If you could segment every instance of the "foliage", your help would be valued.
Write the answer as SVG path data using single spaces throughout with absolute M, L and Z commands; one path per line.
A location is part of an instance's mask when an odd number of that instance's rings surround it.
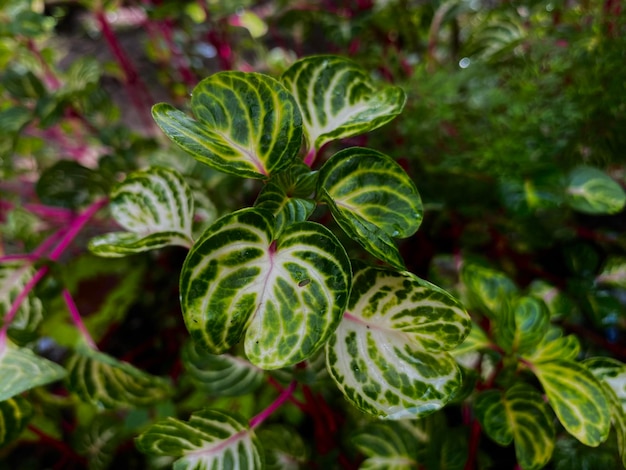
M 0 468 L 308 468 L 620 468 L 626 466 L 625 330 L 626 266 L 624 166 L 626 12 L 618 1 L 545 2 L 361 0 L 331 1 L 78 1 L 9 0 L 0 5 L 0 422 Z M 82 47 L 93 43 L 110 53 L 93 56 Z

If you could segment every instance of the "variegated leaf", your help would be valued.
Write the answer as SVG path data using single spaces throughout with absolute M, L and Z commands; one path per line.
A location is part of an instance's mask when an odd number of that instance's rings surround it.
M 605 285 L 626 289 L 626 258 L 613 256 L 608 259 L 600 274 L 596 278 L 596 282 Z
M 502 446 L 507 446 L 514 440 L 517 459 L 520 466 L 525 470 L 541 468 L 547 464 L 551 457 L 554 449 L 555 431 L 553 423 L 553 415 L 539 392 L 530 386 L 523 384 L 516 384 L 504 393 L 492 389 L 477 395 L 474 410 L 484 430 L 489 437 Z
M 66 374 L 65 369 L 52 361 L 45 359 L 34 354 L 31 350 L 24 348 L 17 348 L 7 344 L 0 344 L 0 401 L 6 400 L 15 396 L 24 391 L 62 379 Z
M 78 453 L 86 458 L 88 462 L 88 470 L 106 470 L 111 468 L 111 462 L 115 456 L 115 451 L 127 435 L 127 431 L 118 420 L 114 419 L 110 416 L 97 414 L 87 426 L 81 426 L 77 428 L 74 434 L 75 438 L 74 447 Z
M 534 350 L 535 346 L 541 342 L 549 327 L 549 314 L 543 301 L 529 296 L 522 296 L 502 305 L 494 334 L 497 344 L 508 352 L 517 352 L 521 354 Z
M 483 329 L 474 322 L 472 322 L 471 330 L 463 342 L 453 350 L 451 352 L 455 357 L 484 349 L 489 348 L 492 343 Z
M 318 185 L 318 193 L 320 198 L 327 203 L 336 221 L 345 232 L 372 254 L 397 268 L 402 269 L 404 264 L 392 238 L 405 238 L 414 234 L 421 224 L 423 210 L 420 196 L 413 182 L 402 168 L 389 157 L 375 150 L 355 147 L 340 151 L 328 160 L 320 170 Z
M 610 429 L 610 411 L 609 403 L 601 385 L 586 368 L 575 362 L 563 360 L 548 361 L 532 364 L 531 370 L 535 373 L 545 391 L 549 401 L 563 427 L 583 444 L 594 447 L 599 445 L 607 439 Z
M 33 276 L 36 273 L 32 266 L 19 262 L 2 262 L 0 265 L 0 325 L 5 316 L 9 311 L 13 303 L 26 284 Z M 43 318 L 41 301 L 32 292 L 23 300 L 8 329 L 9 338 L 18 344 L 23 345 L 36 338 L 36 331 Z
M 530 362 L 534 363 L 551 361 L 557 359 L 567 361 L 572 361 L 577 357 L 580 352 L 580 344 L 578 338 L 574 335 L 563 336 L 563 331 L 559 328 L 551 325 L 543 338 L 533 351 L 524 354 L 524 358 Z
M 240 341 L 245 333 L 245 351 L 251 362 L 264 369 L 275 369 L 295 364 L 309 357 L 324 344 L 339 322 L 347 302 L 351 278 L 350 262 L 341 244 L 327 228 L 312 222 L 301 222 L 289 226 L 274 240 L 275 219 L 267 212 L 255 207 L 238 211 L 221 218 L 205 232 L 192 248 L 182 268 L 180 286 L 183 315 L 188 329 L 196 342 L 211 353 L 221 354 Z
M 358 469 L 363 470 L 413 470 L 420 467 L 417 458 L 417 444 L 415 436 L 404 422 L 373 422 L 368 424 L 351 439 L 355 445 L 366 457 Z
M 151 111 L 155 121 L 168 137 L 199 161 L 220 171 L 244 177 L 265 179 L 289 166 L 300 150 L 302 139 L 302 117 L 293 96 L 275 79 L 262 74 L 228 71 L 215 74 L 201 81 L 192 92 L 191 108 L 197 120 L 192 119 L 184 113 L 165 103 L 156 104 Z
M 252 392 L 262 384 L 264 377 L 264 372 L 246 360 L 229 354 L 217 355 L 210 354 L 198 347 L 194 342 L 190 341 L 185 344 L 182 350 L 182 360 L 185 368 L 196 385 L 209 394 L 216 396 L 238 396 Z
M 89 244 L 89 249 L 97 255 L 109 257 L 119 257 L 172 245 L 190 246 L 192 242 L 192 227 L 194 208 L 192 193 L 182 176 L 174 170 L 157 167 L 132 173 L 114 189 L 111 195 L 110 210 L 115 220 L 128 231 L 111 233 L 93 238 Z
M 585 360 L 583 363 L 602 384 L 611 406 L 611 420 L 616 433 L 618 449 L 622 460 L 622 464 L 626 467 L 626 365 L 612 358 L 604 357 L 595 357 Z
M 355 276 L 350 301 L 341 323 L 327 345 L 327 362 L 330 373 L 348 400 L 361 410 L 375 416 L 393 419 L 416 418 L 433 412 L 445 405 L 461 385 L 461 373 L 453 357 L 445 351 L 452 349 L 462 342 L 467 335 L 471 324 L 468 315 L 457 301 L 443 290 L 410 274 L 365 266 Z
M 604 172 L 596 168 L 585 166 L 580 166 L 573 169 L 568 176 L 568 185 L 566 190 L 567 196 L 567 203 L 574 209 L 584 213 L 597 215 L 608 214 L 614 214 L 621 211 L 624 207 L 626 203 L 626 193 L 622 187 Z
M 0 402 L 0 449 L 17 438 L 26 427 L 33 413 L 33 410 L 28 400 L 20 396 L 16 396 Z
M 307 57 L 296 62 L 283 74 L 281 80 L 296 99 L 302 114 L 309 150 L 318 150 L 327 142 L 338 139 L 361 134 L 377 128 L 389 122 L 402 111 L 406 98 L 404 91 L 399 87 L 382 84 L 376 85 L 364 70 L 355 63 L 343 57 L 324 55 Z
M 461 280 L 467 290 L 467 294 L 471 307 L 479 309 L 483 313 L 494 319 L 498 318 L 500 310 L 502 304 L 506 302 L 518 293 L 518 289 L 510 278 L 499 271 L 476 264 L 467 263 L 462 266 L 461 273 Z
M 66 379 L 68 389 L 79 396 L 81 400 L 103 408 L 124 408 L 146 406 L 157 403 L 171 395 L 172 391 L 169 381 L 149 374 L 134 367 L 130 364 L 116 359 L 106 354 L 94 350 L 81 344 L 75 353 L 69 360 L 67 365 L 68 375 Z
M 306 468 L 307 450 L 304 442 L 301 437 L 295 430 L 283 425 L 264 425 L 257 433 L 259 439 L 265 451 L 265 470 L 297 470 L 301 468 Z
M 553 285 L 541 280 L 536 280 L 531 283 L 528 291 L 530 295 L 543 301 L 547 306 L 551 319 L 557 319 L 565 317 L 569 317 L 576 311 L 576 307 L 571 299 Z
M 136 439 L 136 446 L 141 452 L 157 456 L 169 456 L 178 457 L 173 466 L 174 470 L 224 469 L 256 470 L 263 468 L 263 451 L 253 431 L 249 429 L 244 419 L 234 414 L 215 410 L 206 409 L 193 413 L 187 422 L 173 418 L 169 418 L 153 425 Z

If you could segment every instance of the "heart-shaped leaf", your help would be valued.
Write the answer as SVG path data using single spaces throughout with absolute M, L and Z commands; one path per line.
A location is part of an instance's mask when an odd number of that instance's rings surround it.
M 334 235 L 327 228 L 312 222 L 301 222 L 289 226 L 274 241 L 274 218 L 267 212 L 255 207 L 238 211 L 221 218 L 206 231 L 194 245 L 183 265 L 180 282 L 181 300 L 184 319 L 193 339 L 201 346 L 214 354 L 224 353 L 245 336 L 245 351 L 251 362 L 264 369 L 275 369 L 295 364 L 309 357 L 324 344 L 339 322 L 348 299 L 351 277 L 350 263 L 344 249 Z
M 326 55 L 307 57 L 296 62 L 282 75 L 281 80 L 296 99 L 302 113 L 309 149 L 318 150 L 327 142 L 338 139 L 361 134 L 377 128 L 389 122 L 402 111 L 406 98 L 404 91 L 398 87 L 384 84 L 376 85 L 366 72 L 352 61 L 342 57 Z
M 191 108 L 197 120 L 192 119 L 184 113 L 165 103 L 156 104 L 151 111 L 155 121 L 167 136 L 199 161 L 220 171 L 243 177 L 266 179 L 272 174 L 288 167 L 299 152 L 302 140 L 302 117 L 293 96 L 275 79 L 262 74 L 228 71 L 215 74 L 201 81 L 192 92 Z
M 580 166 L 573 169 L 570 173 L 568 179 L 568 185 L 566 191 L 568 204 L 574 209 L 581 212 L 589 214 L 614 214 L 622 210 L 626 203 L 626 193 L 621 186 L 605 173 L 597 168 L 585 166 Z
M 191 234 L 194 210 L 192 193 L 182 176 L 174 170 L 157 167 L 130 174 L 125 180 L 114 189 L 111 195 L 110 209 L 114 219 L 129 232 L 116 232 L 93 238 L 90 242 L 89 249 L 98 256 L 117 257 L 146 251 L 172 245 L 190 246 L 192 242 Z
M 405 422 L 373 422 L 368 424 L 358 432 L 352 440 L 355 445 L 366 457 L 359 468 L 369 470 L 411 470 L 419 468 L 417 458 L 416 437 Z
M 185 344 L 182 351 L 182 360 L 185 367 L 195 384 L 208 393 L 215 396 L 238 396 L 252 392 L 260 386 L 264 378 L 264 372 L 244 359 L 229 354 L 217 355 L 210 354 L 200 349 L 194 342 L 190 341 Z
M 398 268 L 403 269 L 402 259 L 391 238 L 405 238 L 414 234 L 421 224 L 423 210 L 420 196 L 413 182 L 402 168 L 389 157 L 375 150 L 355 147 L 340 151 L 328 160 L 321 168 L 318 183 L 319 198 L 328 203 L 335 219 L 345 232 L 372 254 Z
M 516 384 L 504 393 L 492 389 L 477 395 L 474 410 L 486 434 L 500 445 L 507 446 L 514 440 L 517 459 L 520 466 L 525 470 L 542 468 L 550 460 L 554 447 L 555 431 L 553 423 L 553 415 L 539 392 L 530 386 L 523 384 Z
M 68 375 L 66 381 L 69 390 L 77 394 L 82 400 L 104 408 L 122 408 L 146 406 L 159 402 L 171 395 L 171 387 L 169 381 L 146 373 L 126 362 L 120 361 L 106 354 L 94 350 L 81 344 L 67 363 Z
M 0 449 L 18 437 L 25 428 L 30 420 L 33 410 L 28 400 L 20 396 L 16 396 L 0 402 Z
M 165 456 L 180 457 L 174 463 L 173 470 L 223 469 L 228 468 L 246 470 L 255 470 L 263 468 L 263 452 L 254 432 L 250 430 L 244 419 L 234 414 L 215 410 L 205 409 L 194 413 L 187 422 L 169 418 L 152 426 L 136 439 L 136 446 L 141 452 L 157 456 Z
M 607 439 L 610 428 L 610 406 L 602 387 L 588 369 L 575 362 L 562 360 L 552 360 L 554 361 L 536 363 L 532 365 L 532 369 L 542 385 L 550 403 L 563 427 L 583 444 L 594 447 L 599 445 Z
M 62 379 L 67 374 L 64 368 L 53 362 L 35 355 L 31 350 L 23 348 L 17 348 L 8 344 L 4 344 L 0 346 L 0 401 L 6 400 L 15 396 L 24 391 Z
M 20 262 L 7 262 L 0 263 L 0 320 L 3 320 L 5 316 L 9 311 L 13 302 L 24 288 L 26 284 L 34 275 L 36 271 L 30 265 L 26 265 Z M 36 331 L 43 318 L 41 301 L 31 292 L 20 305 L 8 328 L 8 334 L 12 341 L 22 345 L 36 338 Z
M 341 323 L 327 345 L 327 362 L 330 373 L 348 400 L 363 411 L 375 416 L 393 419 L 416 418 L 436 411 L 449 401 L 461 384 L 461 374 L 453 357 L 445 351 L 452 349 L 463 341 L 470 329 L 470 318 L 458 302 L 443 290 L 410 274 L 365 266 L 355 276 L 350 301 Z
M 509 352 L 515 351 L 524 354 L 525 352 L 532 351 L 536 345 L 540 343 L 547 331 L 549 326 L 549 314 L 545 305 L 541 300 L 528 296 L 516 298 L 509 303 L 503 305 L 500 311 L 500 315 L 495 330 L 495 338 L 499 345 L 505 350 Z

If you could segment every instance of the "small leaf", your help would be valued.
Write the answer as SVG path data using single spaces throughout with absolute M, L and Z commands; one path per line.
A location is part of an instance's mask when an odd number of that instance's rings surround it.
M 568 185 L 566 191 L 568 204 L 574 209 L 581 212 L 594 215 L 613 214 L 620 212 L 626 203 L 626 194 L 620 185 L 602 171 L 596 168 L 584 166 L 580 166 L 573 169 L 570 173 L 568 179 Z
M 554 360 L 549 362 L 542 362 L 533 364 L 532 369 L 542 385 L 550 403 L 559 420 L 566 430 L 584 444 L 589 446 L 596 447 L 607 439 L 610 429 L 610 422 L 609 403 L 601 385 L 587 369 L 575 362 L 562 360 Z
M 171 386 L 169 381 L 146 373 L 134 367 L 130 364 L 116 359 L 106 354 L 94 350 L 81 344 L 67 363 L 68 376 L 66 380 L 68 389 L 79 396 L 82 400 L 103 408 L 122 408 L 146 406 L 157 403 L 171 395 Z
M 330 373 L 348 400 L 363 411 L 378 417 L 397 419 L 422 417 L 439 409 L 450 400 L 461 384 L 461 373 L 452 356 L 444 351 L 452 349 L 463 341 L 470 328 L 470 318 L 457 301 L 443 290 L 410 274 L 368 267 L 360 270 L 355 277 L 348 307 L 341 323 L 327 345 L 327 362 Z
M 471 304 L 493 319 L 498 318 L 501 310 L 501 305 L 518 292 L 517 288 L 511 279 L 503 273 L 477 264 L 470 264 L 468 263 L 463 265 L 461 272 L 461 279 L 467 290 L 467 294 Z
M 103 184 L 99 180 L 99 176 L 95 171 L 83 166 L 72 160 L 60 160 L 42 173 L 36 185 L 36 190 L 37 194 L 43 203 L 48 205 L 75 209 L 81 206 L 88 204 L 94 195 L 103 194 L 106 192 Z
M 193 413 L 187 422 L 169 418 L 152 426 L 136 439 L 136 446 L 141 452 L 157 456 L 167 456 L 180 457 L 174 463 L 173 470 L 222 469 L 258 470 L 263 467 L 263 451 L 253 431 L 249 430 L 248 426 L 244 419 L 236 415 L 221 411 L 206 409 Z
M 359 468 L 370 470 L 413 470 L 420 467 L 417 460 L 416 438 L 405 422 L 399 422 L 376 422 L 368 423 L 362 430 L 358 432 L 352 440 L 355 445 L 366 457 Z
M 621 257 L 612 256 L 607 261 L 600 274 L 596 277 L 596 281 L 600 284 L 626 289 L 626 258 Z
M 265 470 L 297 470 L 300 468 L 305 468 L 307 453 L 304 442 L 299 434 L 292 429 L 288 427 L 280 425 L 264 425 L 257 433 L 260 442 L 265 450 Z
M 573 361 L 578 355 L 580 351 L 580 344 L 578 338 L 574 335 L 563 336 L 563 331 L 557 327 L 551 326 L 541 341 L 532 352 L 525 354 L 524 358 L 533 363 L 544 362 L 548 362 L 557 359 L 568 361 Z
M 472 322 L 472 326 L 468 335 L 463 342 L 453 350 L 451 352 L 455 357 L 483 349 L 491 348 L 490 347 L 492 343 L 483 329 L 478 326 L 475 322 Z
M 64 368 L 53 362 L 35 355 L 31 350 L 23 348 L 16 348 L 4 343 L 0 348 L 0 401 L 4 401 L 17 395 L 24 391 L 62 379 L 67 374 Z
M 244 177 L 265 179 L 271 175 L 288 167 L 301 149 L 302 129 L 301 115 L 295 100 L 279 82 L 268 76 L 260 74 L 228 71 L 215 74 L 201 81 L 193 90 L 191 107 L 197 121 L 167 104 L 162 103 L 154 106 L 152 112 L 155 121 L 167 136 L 200 162 L 226 173 Z
M 192 242 L 191 236 L 194 208 L 193 198 L 190 190 L 182 176 L 173 170 L 157 167 L 130 174 L 124 181 L 115 188 L 111 195 L 110 210 L 115 220 L 129 232 L 115 232 L 96 237 L 90 241 L 89 249 L 98 256 L 115 257 L 142 252 L 170 245 L 190 246 Z
M 550 319 L 558 319 L 563 317 L 567 318 L 572 316 L 576 311 L 576 307 L 571 299 L 558 289 L 545 281 L 539 280 L 534 280 L 529 287 L 529 295 L 542 300 L 546 305 L 550 314 Z
M 245 336 L 245 351 L 251 362 L 262 369 L 275 369 L 295 364 L 309 357 L 324 344 L 339 322 L 347 302 L 351 276 L 351 267 L 345 251 L 334 235 L 327 228 L 312 222 L 300 222 L 289 226 L 274 240 L 274 219 L 268 212 L 256 208 L 241 210 L 223 217 L 206 230 L 190 251 L 183 266 L 180 280 L 181 302 L 184 319 L 194 341 L 213 354 L 223 354 Z
M 363 148 L 349 148 L 339 152 L 329 159 L 321 168 L 318 184 L 318 192 L 323 201 L 327 202 L 336 221 L 346 233 L 372 254 L 398 268 L 403 269 L 403 262 L 391 238 L 405 238 L 414 234 L 421 224 L 423 210 L 420 196 L 413 182 L 402 168 L 388 156 L 374 150 Z
M 399 87 L 381 84 L 376 86 L 366 72 L 355 63 L 343 57 L 324 55 L 307 57 L 296 62 L 280 77 L 282 81 L 295 98 L 302 113 L 309 149 L 319 150 L 326 142 L 364 133 L 380 127 L 390 121 L 402 111 L 406 98 L 404 91 Z
M 119 422 L 111 417 L 106 415 L 97 414 L 87 426 L 82 426 L 76 429 L 74 447 L 78 453 L 88 459 L 88 470 L 106 470 L 110 468 L 117 448 L 124 440 L 124 430 Z
M 198 348 L 196 344 L 190 341 L 185 344 L 182 351 L 182 360 L 186 370 L 190 375 L 194 383 L 204 391 L 214 396 L 237 396 L 246 394 L 255 390 L 262 384 L 264 377 L 264 372 L 244 359 L 227 354 L 221 355 L 210 354 Z
M 528 296 L 524 296 L 515 299 L 511 302 L 503 305 L 496 327 L 494 335 L 499 345 L 505 350 L 509 352 L 517 352 L 521 354 L 534 350 L 535 346 L 540 343 L 547 331 L 549 326 L 549 314 L 545 305 L 542 301 Z
M 522 469 L 539 469 L 546 465 L 550 459 L 554 448 L 555 434 L 552 415 L 547 404 L 543 400 L 542 395 L 533 388 L 524 384 L 516 384 L 504 393 L 492 390 L 481 393 L 476 399 L 474 410 L 484 430 L 489 437 L 502 446 L 507 446 L 514 440 L 517 459 Z
M 20 396 L 16 396 L 0 402 L 0 449 L 14 440 L 18 437 L 26 427 L 32 416 L 33 410 L 29 402 L 24 398 Z

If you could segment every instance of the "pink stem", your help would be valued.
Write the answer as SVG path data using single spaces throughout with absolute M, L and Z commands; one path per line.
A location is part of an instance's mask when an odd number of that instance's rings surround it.
M 251 419 L 249 424 L 251 429 L 253 429 L 258 426 L 266 419 L 270 416 L 286 401 L 290 398 L 294 391 L 298 382 L 292 381 L 287 388 L 283 390 L 276 400 L 265 409 Z
M 310 168 L 311 168 L 316 158 L 317 157 L 315 148 L 311 148 L 307 154 L 304 160 L 304 163 Z
M 62 295 L 69 310 L 73 321 L 75 325 L 81 334 L 86 343 L 93 349 L 98 349 L 93 339 L 89 333 L 84 323 L 76 305 L 70 293 L 67 289 L 63 289 Z

